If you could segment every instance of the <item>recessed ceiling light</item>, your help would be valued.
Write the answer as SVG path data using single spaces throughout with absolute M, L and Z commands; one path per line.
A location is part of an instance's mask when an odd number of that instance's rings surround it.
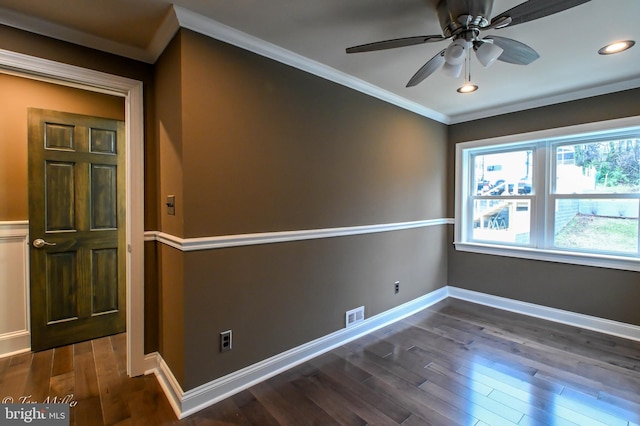
M 478 86 L 470 83 L 468 83 L 464 85 L 457 89 L 457 92 L 462 93 L 470 93 L 475 91 L 478 90 Z
M 636 43 L 632 40 L 626 40 L 624 41 L 620 41 L 612 43 L 602 48 L 598 52 L 599 54 L 604 55 L 612 54 L 621 52 L 630 48 Z

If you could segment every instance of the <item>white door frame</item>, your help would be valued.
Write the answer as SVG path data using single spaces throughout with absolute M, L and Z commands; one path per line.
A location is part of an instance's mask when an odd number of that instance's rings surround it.
M 3 72 L 50 82 L 56 84 L 120 96 L 125 99 L 126 163 L 126 236 L 127 250 L 126 273 L 127 312 L 127 373 L 131 376 L 145 374 L 144 356 L 144 139 L 143 82 L 135 80 L 0 49 L 0 68 Z

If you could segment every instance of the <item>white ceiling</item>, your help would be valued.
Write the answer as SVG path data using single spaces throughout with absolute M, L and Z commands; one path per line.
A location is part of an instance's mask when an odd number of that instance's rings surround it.
M 516 39 L 534 48 L 542 57 L 526 67 L 497 61 L 492 67 L 484 70 L 474 58 L 471 64 L 471 78 L 480 88 L 476 93 L 463 95 L 456 92 L 462 81 L 436 73 L 414 88 L 405 88 L 407 81 L 428 59 L 447 46 L 448 41 L 382 51 L 346 55 L 345 47 L 388 39 L 419 35 L 442 34 L 435 12 L 436 0 L 233 0 L 107 0 L 97 1 L 57 0 L 53 2 L 38 0 L 0 0 L 0 23 L 152 63 L 179 26 L 191 29 L 234 44 L 367 93 L 439 121 L 449 124 L 632 88 L 640 87 L 640 0 L 595 0 L 560 13 L 510 28 L 482 32 L 484 36 L 493 34 Z M 605 56 L 597 55 L 598 49 L 610 42 L 625 39 L 637 40 L 637 46 L 621 54 Z M 520 4 L 521 0 L 494 0 L 493 16 Z

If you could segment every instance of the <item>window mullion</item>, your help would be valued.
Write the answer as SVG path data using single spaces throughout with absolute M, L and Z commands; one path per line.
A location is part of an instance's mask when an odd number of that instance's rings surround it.
M 549 220 L 547 209 L 549 191 L 548 189 L 550 180 L 548 170 L 548 163 L 547 156 L 548 148 L 545 143 L 541 142 L 536 147 L 534 151 L 535 160 L 534 163 L 534 194 L 534 198 L 532 202 L 532 221 L 531 228 L 532 242 L 534 247 L 541 248 L 547 247 L 547 228 Z

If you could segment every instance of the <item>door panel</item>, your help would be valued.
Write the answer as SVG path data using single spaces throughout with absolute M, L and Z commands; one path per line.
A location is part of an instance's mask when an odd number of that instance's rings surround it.
M 92 315 L 98 315 L 117 311 L 118 307 L 118 289 L 116 285 L 118 276 L 118 249 L 100 249 L 98 250 L 92 250 Z
M 125 330 L 125 212 L 124 124 L 120 121 L 38 109 L 29 109 L 29 208 L 30 238 L 32 242 L 39 238 L 46 241 L 46 245 L 39 248 L 30 246 L 32 349 L 36 351 L 121 332 Z
M 75 230 L 75 164 L 50 161 L 45 161 L 45 187 L 47 192 L 45 209 L 46 213 L 46 224 L 45 228 L 47 232 L 64 231 L 68 231 Z
M 52 324 L 57 322 L 77 319 L 78 315 L 77 306 L 77 288 L 76 273 L 77 265 L 75 252 L 50 253 L 46 258 L 46 278 L 47 283 L 46 287 L 47 291 L 46 297 L 47 303 L 47 323 Z
M 45 129 L 45 145 L 46 149 L 74 150 L 74 140 L 73 138 L 74 126 L 52 123 L 44 123 Z
M 91 152 L 97 153 L 110 154 L 116 154 L 116 147 L 117 135 L 114 131 L 102 129 L 91 129 Z
M 91 182 L 90 186 L 92 209 L 91 208 L 92 217 L 91 230 L 105 229 L 113 229 L 117 228 L 117 192 L 116 188 L 117 182 L 117 170 L 116 166 L 110 165 L 100 165 L 92 164 L 90 178 Z

